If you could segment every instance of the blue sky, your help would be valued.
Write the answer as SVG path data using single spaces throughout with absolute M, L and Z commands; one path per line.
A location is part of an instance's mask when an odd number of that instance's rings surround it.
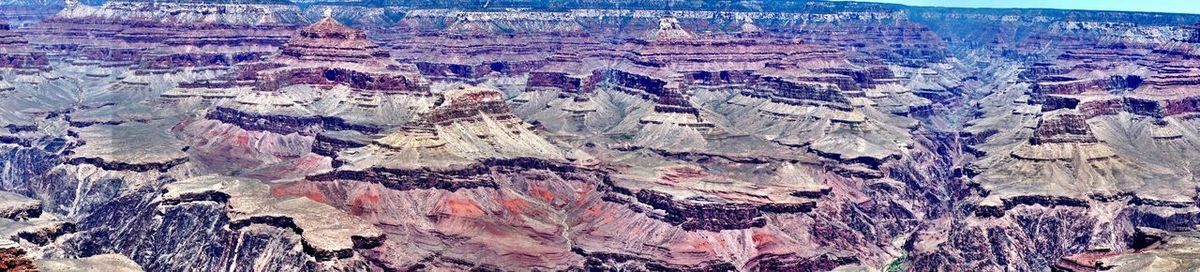
M 863 2 L 895 3 L 913 6 L 971 7 L 1004 8 L 1044 8 L 1067 9 L 1105 10 L 1186 13 L 1200 14 L 1200 0 L 922 0 L 921 0 L 856 0 Z

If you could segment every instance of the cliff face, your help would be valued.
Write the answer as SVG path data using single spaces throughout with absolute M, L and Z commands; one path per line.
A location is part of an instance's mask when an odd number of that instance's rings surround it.
M 96 6 L 67 1 L 56 14 L 5 13 L 0 28 L 0 250 L 0 267 L 50 270 L 83 267 L 155 271 L 200 270 L 338 271 L 405 270 L 896 271 L 1018 270 L 1191 269 L 1195 227 L 1200 221 L 1195 170 L 1200 63 L 1194 57 L 1198 16 L 1084 11 L 944 9 L 841 2 L 781 1 L 632 1 L 369 1 L 356 3 L 261 1 L 110 1 Z M 0 6 L 40 7 L 54 4 L 0 2 Z
M 49 62 L 45 55 L 39 52 L 35 52 L 28 42 L 20 35 L 13 31 L 13 26 L 6 22 L 0 22 L 0 55 L 0 67 L 24 69 L 47 69 Z

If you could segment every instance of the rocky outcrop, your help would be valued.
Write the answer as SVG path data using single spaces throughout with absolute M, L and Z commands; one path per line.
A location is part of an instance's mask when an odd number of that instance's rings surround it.
M 485 174 L 489 172 L 486 168 L 469 167 L 462 170 L 438 171 L 422 169 L 414 170 L 408 170 L 381 168 L 373 168 L 360 171 L 337 171 L 308 177 L 309 180 L 318 181 L 351 180 L 378 183 L 388 188 L 398 190 L 427 189 L 433 188 L 453 191 L 463 188 L 488 187 L 496 187 L 495 183 Z
M 312 152 L 324 156 L 336 158 L 338 153 L 344 150 L 355 148 L 359 148 L 367 146 L 370 142 L 367 136 L 361 133 L 343 130 L 319 134 L 315 136 L 315 141 L 312 148 Z
M 319 68 L 305 68 L 289 69 L 272 74 L 256 87 L 261 90 L 297 84 L 328 85 L 344 84 L 356 89 L 366 90 L 383 93 L 418 94 L 424 94 L 427 90 L 419 81 L 408 75 L 386 74 L 376 74 L 335 67 L 323 67 Z
M 69 241 L 70 246 L 84 255 L 112 252 L 127 254 L 148 270 L 167 269 L 183 264 L 134 253 L 138 249 L 167 252 L 186 252 L 200 250 L 216 254 L 181 255 L 179 261 L 205 263 L 207 267 L 254 267 L 260 261 L 268 261 L 269 266 L 286 270 L 327 268 L 365 265 L 354 261 L 356 250 L 377 246 L 384 239 L 377 229 L 348 217 L 341 217 L 328 206 L 305 198 L 278 198 L 271 196 L 266 186 L 256 181 L 216 176 L 204 176 L 167 184 L 160 195 L 152 198 L 123 197 L 80 221 L 79 230 L 87 235 L 77 236 Z M 205 233 L 201 236 L 177 235 L 186 233 Z M 157 232 L 156 229 L 171 229 L 170 233 Z M 227 246 L 226 241 L 238 246 Z
M 828 85 L 817 82 L 806 82 L 776 77 L 764 77 L 758 87 L 770 94 L 773 101 L 793 105 L 817 105 L 826 106 L 842 110 L 848 110 L 850 101 L 841 93 L 841 89 Z M 751 96 L 763 94 L 759 92 L 757 93 L 747 93 Z
M 837 256 L 837 254 L 825 254 L 814 258 L 803 260 L 794 260 L 795 256 L 781 255 L 767 255 L 759 256 L 749 262 L 752 264 L 747 265 L 746 270 L 753 271 L 770 271 L 793 270 L 803 270 L 808 269 L 837 271 L 833 269 L 846 265 L 857 264 L 858 260 L 851 256 Z
M 688 266 L 657 262 L 649 259 L 618 253 L 596 252 L 589 252 L 580 248 L 572 248 L 572 252 L 586 257 L 585 267 L 589 269 L 597 269 L 601 270 L 610 269 L 618 270 L 623 269 L 640 269 L 670 271 L 716 271 L 735 270 L 736 266 L 727 262 L 711 262 Z
M 39 217 L 42 211 L 41 202 L 24 196 L 9 192 L 0 191 L 0 217 L 15 220 L 20 220 Z
M 123 255 L 113 254 L 103 254 L 88 257 L 67 259 L 66 258 L 52 259 L 41 259 L 36 261 L 35 264 L 39 269 L 49 271 L 92 271 L 96 270 L 115 271 L 143 271 L 139 265 Z
M 1090 127 L 1085 121 L 1084 116 L 1076 112 L 1061 111 L 1047 113 L 1040 119 L 1034 135 L 1030 140 L 1031 144 L 1056 143 L 1096 143 L 1097 141 L 1091 132 Z
M 235 125 L 247 130 L 269 131 L 280 134 L 302 133 L 307 134 L 314 133 L 317 129 L 334 130 L 351 130 L 369 134 L 378 133 L 383 129 L 369 125 L 349 124 L 344 120 L 338 117 L 314 116 L 264 115 L 244 112 L 225 107 L 215 107 L 213 111 L 208 112 L 205 118 Z
M 181 158 L 170 161 L 163 162 L 137 163 L 130 163 L 118 161 L 110 162 L 100 158 L 77 157 L 68 161 L 68 163 L 76 165 L 85 164 L 93 165 L 106 170 L 119 171 L 126 171 L 141 172 L 152 171 L 165 172 L 170 169 L 186 162 L 187 158 Z
M 45 54 L 39 51 L 35 51 L 30 45 L 28 41 L 15 31 L 7 22 L 0 20 L 0 67 L 7 68 L 34 70 L 44 70 L 48 68 L 49 60 Z
M 306 198 L 280 199 L 272 199 L 261 184 L 255 184 L 251 181 L 234 180 L 211 176 L 191 179 L 167 185 L 161 201 L 178 205 L 182 203 L 200 201 L 214 201 L 228 203 L 234 215 L 231 215 L 230 228 L 236 230 L 255 224 L 260 224 L 289 229 L 301 236 L 305 251 L 320 261 L 351 258 L 354 250 L 378 246 L 383 239 L 383 234 L 373 227 L 349 217 L 328 216 L 332 208 Z M 211 191 L 214 186 L 218 191 Z
M 458 122 L 483 122 L 482 117 L 487 116 L 499 121 L 507 121 L 517 118 L 510 113 L 501 93 L 495 91 L 483 89 L 462 89 L 449 91 L 445 96 L 445 101 L 427 115 L 427 120 L 435 125 L 447 125 Z
M 161 5 L 155 3 L 139 1 L 117 1 L 107 2 L 99 6 L 89 6 L 78 1 L 68 1 L 56 17 L 67 19 L 82 18 L 109 21 L 151 21 L 169 23 L 194 23 L 243 24 L 248 25 L 294 23 L 300 20 L 296 13 L 298 9 L 294 6 L 287 5 L 287 2 L 266 0 L 262 1 L 228 2 L 224 1 L 194 1 Z
M 646 39 L 649 40 L 660 41 L 683 40 L 693 38 L 693 35 L 683 28 L 677 18 L 672 17 L 664 17 L 659 20 L 658 28 L 648 33 Z
M 401 65 L 389 59 L 389 53 L 366 37 L 362 31 L 344 26 L 329 16 L 300 30 L 290 38 L 279 54 L 271 62 L 284 64 L 284 67 L 270 71 L 260 79 L 258 89 L 270 91 L 280 87 L 297 84 L 316 84 L 320 85 L 343 84 L 352 88 L 374 92 L 423 94 L 428 91 L 421 78 L 412 71 L 412 66 L 402 70 Z
M 724 229 L 742 229 L 756 227 L 762 227 L 766 224 L 765 219 L 761 217 L 758 209 L 750 205 L 726 204 L 703 204 L 672 201 L 671 196 L 665 193 L 648 190 L 642 190 L 636 193 L 637 201 L 666 212 L 662 219 L 667 222 L 680 225 L 684 230 L 703 230 L 718 231 Z
M 147 70 L 171 70 L 183 67 L 227 67 L 242 58 L 274 52 L 276 46 L 283 44 L 292 28 L 289 24 L 300 22 L 295 15 L 296 7 L 279 2 L 269 3 L 192 2 L 163 4 L 139 1 L 110 1 L 95 7 L 77 3 L 65 5 L 56 15 L 22 30 L 36 46 L 56 57 L 62 56 L 81 63 L 97 63 L 106 66 L 138 65 Z M 84 52 L 77 56 L 73 52 Z M 163 66 L 168 63 L 175 66 Z
M 210 101 L 216 105 L 206 112 L 204 119 L 231 125 L 247 131 L 261 131 L 277 135 L 270 138 L 285 138 L 294 133 L 310 142 L 316 142 L 320 155 L 337 156 L 328 142 L 314 141 L 314 135 L 344 131 L 366 135 L 374 135 L 409 121 L 416 111 L 427 107 L 432 100 L 427 82 L 406 65 L 402 65 L 390 59 L 387 51 L 366 37 L 362 31 L 347 27 L 328 16 L 321 20 L 297 31 L 278 54 L 260 61 L 241 65 L 231 73 L 218 78 L 185 84 L 161 95 L 177 104 L 195 98 Z
M 1098 268 L 1110 271 L 1133 271 L 1147 269 L 1187 270 L 1196 268 L 1199 264 L 1195 263 L 1197 251 L 1188 245 L 1195 243 L 1196 236 L 1186 233 L 1156 233 L 1148 234 L 1144 232 L 1159 232 L 1154 230 L 1139 229 L 1132 246 L 1139 250 L 1128 254 L 1113 254 L 1101 259 L 1096 260 L 1094 264 Z
M 361 31 L 349 28 L 339 23 L 328 14 L 324 19 L 299 30 L 297 34 L 293 35 L 280 52 L 282 56 L 309 61 L 347 62 L 351 63 L 370 64 L 369 62 L 387 58 L 389 54 L 371 41 Z
M 6 269 L 8 271 L 20 271 L 24 272 L 29 271 L 37 271 L 37 269 L 33 262 L 24 256 L 26 252 L 22 249 L 9 245 L 4 245 L 6 246 L 0 249 L 0 268 Z
M 499 92 L 488 88 L 473 87 L 451 90 L 443 95 L 439 105 L 430 111 L 419 116 L 419 120 L 388 133 L 361 148 L 348 150 L 338 155 L 340 163 L 346 168 L 356 171 L 372 168 L 381 168 L 405 170 L 412 169 L 458 169 L 469 168 L 477 161 L 494 158 L 500 159 L 532 158 L 559 161 L 573 160 L 579 163 L 588 163 L 588 156 L 566 150 L 553 144 L 536 133 L 533 127 L 510 113 Z

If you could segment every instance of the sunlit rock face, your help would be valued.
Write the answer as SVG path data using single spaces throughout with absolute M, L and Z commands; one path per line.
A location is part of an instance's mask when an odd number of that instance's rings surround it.
M 1097 11 L 924 8 L 848 2 L 709 1 L 373 1 L 352 3 L 263 1 L 128 1 L 0 4 L 0 94 L 0 265 L 14 269 L 137 271 L 462 271 L 865 271 L 1129 271 L 1193 269 L 1198 219 L 1196 169 L 1199 63 L 1195 61 L 1200 16 Z

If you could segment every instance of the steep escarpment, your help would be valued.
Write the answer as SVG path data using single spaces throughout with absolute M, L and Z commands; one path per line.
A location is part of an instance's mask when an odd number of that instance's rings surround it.
M 47 69 L 49 64 L 47 57 L 43 53 L 34 51 L 27 40 L 13 30 L 13 26 L 6 22 L 0 20 L 0 67 L 37 70 Z
M 1141 249 L 1128 243 L 1142 227 L 1190 230 L 1195 212 L 1195 193 L 1189 180 L 1190 166 L 1172 163 L 1177 156 L 1186 156 L 1186 133 L 1176 131 L 1175 118 L 1190 119 L 1179 105 L 1175 117 L 1158 106 L 1188 95 L 1173 87 L 1187 79 L 1189 63 L 1173 43 L 1186 37 L 1173 20 L 1195 20 L 1189 16 L 1177 16 L 1164 22 L 1131 15 L 1100 18 L 1081 15 L 1064 19 L 1047 11 L 1026 14 L 974 12 L 952 15 L 927 13 L 922 14 L 935 28 L 958 29 L 942 20 L 949 17 L 968 20 L 998 20 L 1005 16 L 1043 16 L 1052 21 L 1050 29 L 1027 31 L 1037 28 L 1020 20 L 992 24 L 1000 33 L 945 31 L 951 35 L 985 35 L 990 49 L 969 49 L 978 39 L 956 43 L 967 54 L 1003 62 L 1005 68 L 992 70 L 994 78 L 971 111 L 975 119 L 966 123 L 961 135 L 971 160 L 962 171 L 969 187 L 953 219 L 928 226 L 911 242 L 909 259 L 914 265 L 938 267 L 941 263 L 970 263 L 972 268 L 1001 267 L 1016 270 L 1038 269 L 1054 265 L 1061 269 L 1098 269 L 1090 260 Z M 1158 59 L 1154 63 L 1130 61 L 1148 57 Z M 1049 45 L 1036 49 L 1032 44 Z
M 246 269 L 263 265 L 281 270 L 300 270 L 367 265 L 354 259 L 354 250 L 369 248 L 383 240 L 381 234 L 350 219 L 324 217 L 321 209 L 332 209 L 307 199 L 273 199 L 266 187 L 257 181 L 208 176 L 166 184 L 163 195 L 127 196 L 112 202 L 79 222 L 80 235 L 65 242 L 82 256 L 114 251 L 131 257 L 148 270 L 170 270 L 203 265 L 212 269 Z M 143 251 L 176 253 L 179 259 L 171 260 L 136 253 Z M 123 239 L 119 237 L 143 237 L 139 239 Z

